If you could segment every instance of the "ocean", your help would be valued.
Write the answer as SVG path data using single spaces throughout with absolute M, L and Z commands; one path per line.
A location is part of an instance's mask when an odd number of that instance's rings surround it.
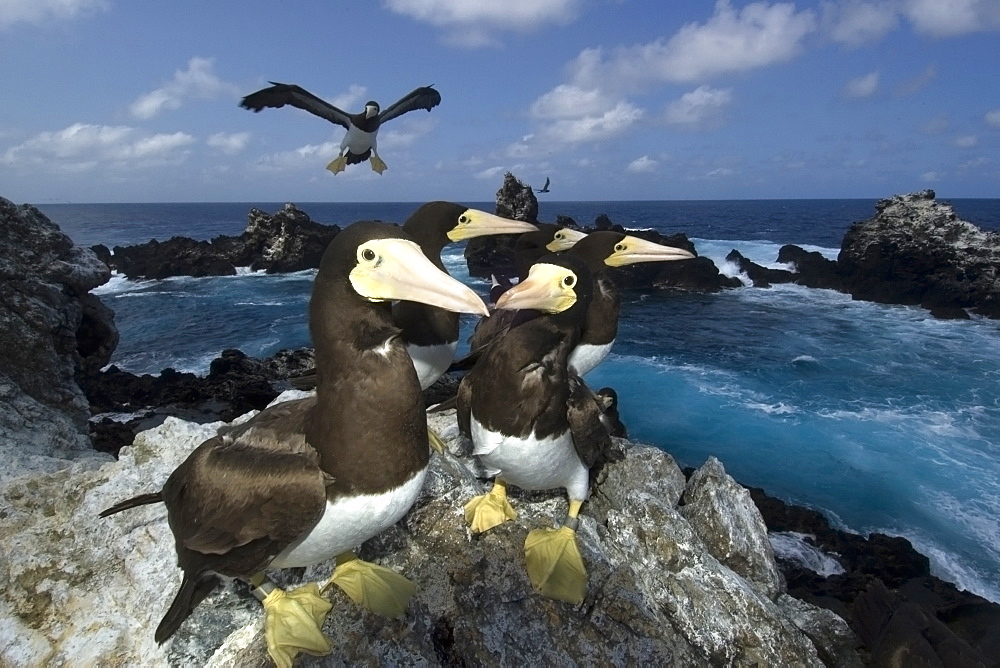
M 821 510 L 840 529 L 905 536 L 930 559 L 934 575 L 1000 603 L 1000 321 L 990 320 L 941 321 L 919 308 L 852 301 L 849 295 L 791 285 L 767 288 L 744 287 L 713 294 L 687 294 L 664 291 L 627 291 L 623 298 L 619 337 L 612 355 L 586 379 L 595 389 L 609 384 L 619 392 L 623 419 L 633 439 L 663 448 L 683 466 L 699 466 L 710 456 L 717 456 L 735 479 L 793 503 Z M 122 338 L 111 362 L 134 373 L 156 373 L 167 367 L 204 374 L 223 348 L 236 348 L 256 357 L 310 344 L 305 313 L 314 271 L 278 275 L 245 272 L 231 277 L 131 281 L 119 276 L 94 291 L 114 310 Z M 589 226 L 601 212 L 625 227 L 685 233 L 726 274 L 737 275 L 723 258 L 734 248 L 756 263 L 774 267 L 780 245 L 794 243 L 834 259 L 849 224 L 873 216 L 875 200 L 823 200 L 552 202 L 542 200 L 538 219 L 552 222 L 561 213 Z M 202 239 L 243 232 L 251 206 L 273 213 L 284 203 L 45 205 L 39 207 L 79 245 L 127 245 L 179 235 Z M 317 222 L 344 225 L 363 218 L 402 222 L 419 203 L 296 203 Z M 1000 230 L 1000 200 L 952 200 L 957 215 L 986 229 Z M 488 284 L 468 277 L 461 246 L 446 248 L 445 263 L 451 273 L 485 295 Z M 493 202 L 467 203 L 492 212 Z M 474 322 L 465 319 L 463 342 Z

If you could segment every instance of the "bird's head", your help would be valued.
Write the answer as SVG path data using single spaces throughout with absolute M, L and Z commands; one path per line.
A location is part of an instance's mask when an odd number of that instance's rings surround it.
M 601 265 L 612 267 L 618 267 L 643 262 L 656 262 L 681 260 L 695 258 L 693 254 L 684 249 L 658 244 L 633 236 L 613 231 L 604 230 L 591 233 L 574 245 L 570 252 L 585 258 L 590 262 L 592 268 Z
M 379 104 L 373 100 L 369 100 L 365 105 L 365 112 L 366 118 L 371 118 L 376 116 L 379 114 L 380 110 Z
M 532 265 L 525 279 L 501 295 L 496 304 L 496 309 L 534 309 L 548 314 L 567 313 L 571 311 L 585 310 L 589 305 L 592 297 L 593 283 L 592 275 L 585 261 L 580 258 L 564 254 L 543 256 Z
M 559 252 L 567 250 L 572 247 L 578 242 L 588 235 L 587 234 L 567 227 L 562 227 L 555 232 L 551 241 L 546 245 L 546 249 L 552 252 Z
M 450 242 L 456 242 L 482 236 L 502 234 L 518 234 L 537 230 L 536 226 L 530 223 L 505 218 L 453 202 L 435 201 L 424 204 L 406 221 L 404 228 L 414 236 L 422 239 L 427 235 L 435 235 L 442 246 Z
M 489 310 L 474 291 L 438 268 L 427 258 L 416 243 L 399 227 L 385 223 L 361 222 L 348 226 L 334 238 L 323 257 L 317 277 L 317 289 L 327 281 L 346 281 L 357 295 L 369 302 L 400 300 L 417 301 L 452 311 L 487 315 Z

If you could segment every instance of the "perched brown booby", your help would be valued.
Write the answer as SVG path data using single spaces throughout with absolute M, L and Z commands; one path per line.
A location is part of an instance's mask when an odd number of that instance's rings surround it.
M 418 498 L 429 463 L 427 422 L 418 379 L 390 310 L 391 300 L 416 300 L 459 312 L 484 313 L 487 308 L 473 291 L 437 268 L 399 227 L 380 223 L 355 223 L 337 234 L 323 256 L 310 301 L 310 328 L 316 352 L 318 383 L 315 397 L 273 405 L 248 421 L 204 442 L 171 474 L 161 491 L 129 499 L 102 512 L 102 517 L 145 503 L 164 502 L 184 577 L 181 587 L 154 634 L 158 643 L 166 641 L 224 575 L 251 581 L 266 610 L 265 630 L 269 652 L 279 666 L 289 666 L 299 651 L 321 654 L 331 649 L 320 628 L 330 607 L 315 583 L 285 593 L 264 577 L 263 569 L 305 566 L 337 558 L 330 582 L 343 588 L 353 600 L 376 612 L 394 617 L 402 614 L 415 588 L 408 580 L 390 570 L 356 559 L 351 550 L 398 521 Z
M 360 163 L 370 159 L 371 169 L 381 174 L 388 168 L 377 154 L 377 134 L 381 125 L 405 113 L 419 109 L 430 110 L 441 102 L 440 93 L 431 86 L 417 88 L 383 111 L 377 102 L 371 100 L 367 102 L 363 111 L 356 114 L 349 114 L 296 85 L 269 82 L 273 85 L 246 96 L 240 103 L 241 107 L 258 112 L 265 108 L 278 108 L 289 105 L 302 109 L 343 127 L 347 130 L 341 143 L 339 156 L 326 167 L 335 174 L 345 170 L 346 165 Z
M 417 243 L 427 258 L 442 271 L 447 272 L 441 258 L 442 249 L 448 244 L 482 236 L 502 234 L 532 234 L 538 231 L 534 224 L 504 218 L 457 203 L 445 201 L 434 201 L 423 204 L 405 222 L 402 227 Z M 430 387 L 447 371 L 454 358 L 458 343 L 460 325 L 458 313 L 414 301 L 400 301 L 393 306 L 394 323 L 399 327 L 423 389 Z M 307 371 L 292 380 L 293 385 L 300 389 L 310 389 L 315 386 L 315 371 Z
M 533 586 L 545 596 L 580 604 L 586 592 L 587 575 L 577 547 L 575 531 L 581 506 L 589 494 L 591 469 L 620 456 L 600 419 L 600 401 L 568 367 L 569 356 L 576 345 L 593 290 L 592 278 L 585 260 L 567 254 L 544 256 L 533 265 L 527 278 L 499 297 L 497 309 L 536 309 L 542 315 L 513 329 L 488 349 L 461 382 L 457 399 L 459 429 L 471 438 L 474 450 L 489 474 L 496 476 L 491 492 L 472 499 L 465 507 L 466 518 L 474 532 L 483 532 L 517 516 L 505 497 L 507 483 L 531 490 L 566 488 L 569 498 L 568 519 L 560 529 L 537 529 L 530 532 L 525 543 L 526 567 Z

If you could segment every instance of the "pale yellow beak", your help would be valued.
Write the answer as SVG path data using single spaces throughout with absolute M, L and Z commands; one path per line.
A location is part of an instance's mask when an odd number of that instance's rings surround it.
M 552 252 L 559 252 L 567 250 L 588 235 L 585 233 L 569 228 L 561 228 L 554 236 L 553 240 L 546 245 L 546 249 Z
M 612 255 L 605 259 L 605 265 L 615 267 L 644 262 L 674 261 L 694 258 L 696 256 L 687 251 L 679 248 L 661 245 L 636 237 L 628 235 L 617 244 Z
M 496 304 L 497 309 L 515 310 L 520 309 L 534 309 L 549 313 L 558 313 L 566 310 L 578 300 L 573 288 L 577 279 L 576 274 L 565 267 L 543 263 L 537 263 L 530 268 L 528 277 L 501 295 Z
M 459 216 L 457 226 L 448 232 L 447 236 L 453 242 L 461 241 L 475 237 L 502 234 L 518 234 L 539 230 L 536 226 L 530 223 L 505 218 L 476 209 L 468 209 Z
M 362 244 L 357 251 L 357 266 L 350 272 L 350 282 L 357 293 L 372 301 L 404 300 L 420 302 L 455 312 L 472 313 L 488 316 L 489 310 L 478 295 L 470 288 L 439 269 L 427 258 L 416 243 L 402 239 L 377 239 Z

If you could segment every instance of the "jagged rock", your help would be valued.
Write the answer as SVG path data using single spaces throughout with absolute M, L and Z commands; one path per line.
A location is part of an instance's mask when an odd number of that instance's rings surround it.
M 30 205 L 18 206 L 0 197 L 0 456 L 6 464 L 0 471 L 0 479 L 31 470 L 52 470 L 67 465 L 70 459 L 95 456 L 87 436 L 88 404 L 76 380 L 77 375 L 105 365 L 119 338 L 112 312 L 88 291 L 108 281 L 110 272 L 92 251 L 78 247 L 38 210 Z
M 531 187 L 518 180 L 512 173 L 506 171 L 503 184 L 496 194 L 496 214 L 503 217 L 532 223 L 537 222 L 538 206 L 537 199 Z
M 769 598 L 774 599 L 785 590 L 785 583 L 776 565 L 773 550 L 767 536 L 767 528 L 748 491 L 727 474 L 721 462 L 716 457 L 709 457 L 705 464 L 693 474 L 687 484 L 680 510 L 716 558 L 737 573 L 754 583 Z
M 785 270 L 768 268 L 753 262 L 745 257 L 734 248 L 726 257 L 726 261 L 734 264 L 751 280 L 754 287 L 768 287 L 776 283 L 787 283 L 793 281 L 792 272 Z
M 792 280 L 796 283 L 814 288 L 823 288 L 841 291 L 846 291 L 836 261 L 828 259 L 816 251 L 807 251 L 796 245 L 790 244 L 780 247 L 777 262 L 791 265 L 793 273 Z
M 881 199 L 876 205 L 876 215 L 871 219 L 852 225 L 844 237 L 837 263 L 845 285 L 854 298 L 884 303 L 920 305 L 929 309 L 970 308 L 977 314 L 1000 319 L 1000 233 L 984 231 L 957 216 L 949 203 L 936 202 L 933 190 Z
M 390 664 L 453 665 L 783 665 L 822 666 L 821 653 L 840 665 L 857 665 L 857 652 L 826 637 L 818 650 L 802 620 L 824 614 L 806 604 L 782 605 L 716 559 L 676 506 L 684 478 L 669 455 L 645 446 L 630 447 L 624 461 L 609 465 L 593 502 L 602 508 L 600 520 L 585 509 L 578 535 L 591 582 L 585 603 L 576 607 L 535 595 L 523 569 L 523 542 L 529 529 L 550 525 L 567 510 L 564 494 L 511 492 L 518 519 L 475 538 L 464 527 L 462 505 L 483 487 L 469 472 L 469 460 L 452 454 L 468 448 L 459 441 L 453 411 L 431 416 L 431 425 L 448 444 L 449 455 L 435 456 L 423 496 L 402 522 L 362 547 L 360 554 L 408 576 L 419 590 L 402 620 L 385 620 L 364 612 L 335 587 L 329 594 L 335 607 L 324 628 L 335 648 L 329 657 L 303 657 L 297 665 Z M 69 663 L 115 665 L 263 665 L 266 661 L 259 605 L 241 584 L 229 584 L 202 603 L 173 639 L 157 647 L 152 634 L 179 582 L 172 539 L 161 506 L 145 506 L 99 521 L 97 512 L 121 499 L 158 488 L 187 453 L 219 427 L 219 423 L 196 425 L 171 418 L 122 451 L 121 459 L 94 470 L 74 469 L 17 481 L 0 490 L 0 558 L 0 580 L 9 583 L 0 596 L 0 662 L 12 666 Z M 327 578 L 332 564 L 273 573 L 286 587 Z
M 247 229 L 237 237 L 221 235 L 209 241 L 178 237 L 163 241 L 152 240 L 146 243 L 127 247 L 115 246 L 111 254 L 102 246 L 95 246 L 94 251 L 113 269 L 130 278 L 160 279 L 180 275 L 196 276 L 235 275 L 238 266 L 269 273 L 290 272 L 318 267 L 323 251 L 341 228 L 315 223 L 292 203 L 288 203 L 272 216 L 256 208 L 250 210 Z

